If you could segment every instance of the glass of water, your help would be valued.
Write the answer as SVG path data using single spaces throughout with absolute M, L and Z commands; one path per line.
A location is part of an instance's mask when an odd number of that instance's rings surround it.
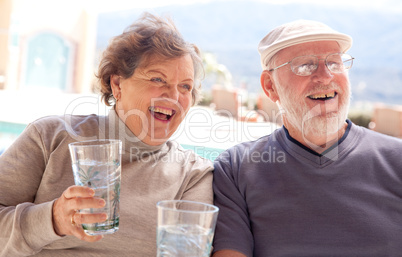
M 69 144 L 70 154 L 71 154 L 73 174 L 74 174 L 75 185 L 91 187 L 95 190 L 95 197 L 99 197 L 105 199 L 106 205 L 102 208 L 81 209 L 79 213 L 106 213 L 109 217 L 104 223 L 82 224 L 84 230 L 88 235 L 109 234 L 116 232 L 119 228 L 119 209 L 120 195 L 121 173 L 121 152 L 122 144 L 120 140 L 92 140 L 73 143 Z
M 157 256 L 160 257 L 174 256 L 179 257 L 205 257 L 210 256 L 212 241 L 219 209 L 213 205 L 198 202 L 181 200 L 165 200 L 157 203 L 158 215 L 157 240 Z

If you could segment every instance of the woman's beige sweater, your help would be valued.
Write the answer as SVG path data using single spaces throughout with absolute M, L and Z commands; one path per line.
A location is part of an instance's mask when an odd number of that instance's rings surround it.
M 75 256 L 156 256 L 156 233 L 157 215 L 156 202 L 166 199 L 184 199 L 209 203 L 213 202 L 212 183 L 212 162 L 195 155 L 192 151 L 184 150 L 175 142 L 169 141 L 161 146 L 148 146 L 138 140 L 112 110 L 108 116 L 75 116 L 67 115 L 42 118 L 30 124 L 11 147 L 0 156 L 0 256 Z M 123 142 L 121 194 L 120 199 L 120 230 L 114 234 L 106 236 L 97 243 L 88 243 L 71 236 L 59 237 L 54 231 L 52 223 L 52 207 L 55 199 L 61 196 L 62 192 L 74 183 L 68 144 L 77 141 L 99 139 L 120 138 Z

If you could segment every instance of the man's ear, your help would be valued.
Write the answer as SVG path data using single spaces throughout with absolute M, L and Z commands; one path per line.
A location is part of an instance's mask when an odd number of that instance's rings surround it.
M 120 76 L 116 75 L 111 75 L 110 82 L 111 87 L 113 95 L 116 100 L 120 100 L 121 92 L 120 84 L 121 78 Z
M 271 72 L 264 70 L 261 75 L 260 80 L 262 88 L 265 94 L 274 102 L 275 102 L 280 99 L 279 98 L 278 94 L 277 94 L 273 79 Z

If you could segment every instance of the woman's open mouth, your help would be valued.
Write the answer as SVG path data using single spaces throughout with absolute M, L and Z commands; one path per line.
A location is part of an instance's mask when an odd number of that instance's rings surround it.
M 176 111 L 172 109 L 168 108 L 165 108 L 152 106 L 148 108 L 152 116 L 156 119 L 163 121 L 168 121 L 175 115 Z

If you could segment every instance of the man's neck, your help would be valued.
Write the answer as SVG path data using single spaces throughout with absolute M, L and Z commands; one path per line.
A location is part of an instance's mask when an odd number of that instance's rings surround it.
M 348 125 L 346 121 L 342 126 L 337 132 L 330 134 L 325 134 L 321 136 L 313 133 L 311 134 L 304 134 L 298 129 L 293 126 L 288 122 L 284 118 L 284 125 L 288 131 L 289 135 L 294 139 L 303 145 L 312 150 L 320 154 L 335 144 L 342 138 L 345 133 Z

